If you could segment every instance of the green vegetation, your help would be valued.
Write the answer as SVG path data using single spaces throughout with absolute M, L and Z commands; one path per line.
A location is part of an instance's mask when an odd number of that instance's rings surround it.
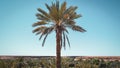
M 0 59 L 0 68 L 56 68 L 56 64 L 55 57 L 49 57 L 45 58 L 47 57 L 38 58 L 34 58 L 26 57 L 28 58 L 21 57 L 17 57 L 19 58 L 9 59 Z M 99 59 L 95 58 L 83 60 L 84 59 L 74 60 L 75 58 L 66 57 L 62 57 L 61 62 L 61 68 L 120 68 L 120 61 L 117 60 L 113 61 L 104 61 L 103 59 Z

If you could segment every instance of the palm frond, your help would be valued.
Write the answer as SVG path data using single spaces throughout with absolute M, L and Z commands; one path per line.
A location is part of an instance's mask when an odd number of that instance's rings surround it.
M 69 46 L 70 48 L 70 42 L 68 36 L 66 34 L 66 38 Z
M 44 15 L 45 16 L 49 18 L 50 17 L 49 14 L 40 8 L 38 8 L 38 11 Z
M 42 33 L 39 39 L 40 41 L 41 39 L 44 35 L 49 34 L 53 31 L 54 27 L 47 27 L 40 33 Z
M 82 15 L 80 14 L 76 14 L 76 12 L 72 13 L 70 15 L 70 20 L 72 20 L 76 19 L 80 17 L 82 17 Z
M 70 14 L 76 13 L 75 12 L 75 11 L 77 8 L 77 6 L 71 6 L 67 13 Z
M 60 12 L 63 13 L 66 9 L 66 2 L 65 2 L 61 5 Z
M 32 31 L 33 33 L 37 32 L 41 30 L 40 26 L 39 28 L 37 28 Z
M 50 12 L 49 10 L 50 16 L 50 18 L 55 21 L 56 24 L 59 20 L 59 12 L 58 7 L 55 6 L 58 6 L 54 3 L 52 3 L 51 10 Z
M 40 21 L 36 23 L 35 23 L 32 25 L 33 27 L 43 25 L 47 24 L 47 21 L 46 23 L 43 19 L 42 21 Z
M 50 11 L 51 11 L 51 7 L 47 4 L 45 4 L 46 8 Z
M 54 27 L 48 27 L 46 30 L 47 33 L 51 33 L 54 29 Z
M 72 20 L 67 20 L 65 23 L 65 25 L 71 25 L 69 26 L 74 25 L 77 23 Z
M 58 12 L 59 10 L 59 1 L 56 1 L 56 6 Z
M 62 19 L 63 18 L 63 14 L 66 9 L 66 2 L 62 3 L 62 4 L 59 11 L 59 18 Z
M 41 33 L 42 33 L 39 39 L 40 41 L 41 39 L 47 32 L 46 31 L 47 27 L 43 29 Z
M 36 36 L 37 35 L 41 34 L 41 31 L 36 32 Z
M 44 35 L 45 34 L 41 34 L 39 38 L 40 41 Z
M 73 30 L 82 32 L 86 32 L 86 30 L 79 26 L 75 25 L 73 25 L 72 28 Z
M 47 34 L 48 33 L 50 28 L 48 27 L 45 29 L 44 30 L 42 33 L 43 34 Z
M 76 15 L 71 19 L 76 19 L 80 17 L 82 17 L 82 15 L 80 14 Z
M 67 21 L 73 20 L 79 18 L 81 16 L 78 14 L 76 14 L 75 10 L 78 8 L 76 6 L 72 6 L 68 8 L 64 11 L 63 16 L 63 20 L 64 22 Z
M 50 21 L 50 19 L 46 16 L 43 15 L 39 13 L 36 14 L 37 18 L 37 19 L 46 21 Z
M 43 34 L 44 35 L 45 35 L 44 39 L 43 40 L 42 46 L 44 46 L 44 44 L 48 35 L 49 34 L 53 31 L 53 27 L 48 27 Z M 42 38 L 42 37 L 41 36 L 41 38 Z
M 47 33 L 44 38 L 42 44 L 43 47 L 44 45 L 44 44 L 49 33 Z
M 63 33 L 63 46 L 65 50 L 66 48 L 66 37 L 64 31 Z
M 71 6 L 63 12 L 65 13 L 63 14 L 70 14 L 74 12 L 77 8 L 76 6 Z
M 68 34 L 70 33 L 68 31 L 65 27 L 64 31 Z
M 33 33 L 37 32 L 42 31 L 47 27 L 45 26 L 42 26 L 38 27 L 32 31 Z

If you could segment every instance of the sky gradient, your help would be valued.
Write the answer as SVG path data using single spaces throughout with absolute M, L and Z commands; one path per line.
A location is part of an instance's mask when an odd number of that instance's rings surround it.
M 74 6 L 78 6 L 77 13 L 82 15 L 83 17 L 80 18 L 76 20 L 77 24 L 81 26 L 85 29 L 88 31 L 84 33 L 82 33 L 69 30 L 69 37 L 71 45 L 71 47 L 70 49 L 68 45 L 66 49 L 67 50 L 62 49 L 62 56 L 120 56 L 120 1 L 118 0 L 66 0 L 67 4 L 67 7 L 71 6 L 70 5 Z M 35 36 L 32 32 L 33 29 L 32 24 L 38 21 L 36 18 L 35 14 L 38 12 L 37 9 L 37 8 L 41 8 L 47 11 L 47 10 L 44 4 L 46 3 L 50 5 L 52 1 L 55 2 L 55 0 L 0 0 L 0 55 L 20 55 L 39 56 L 55 56 L 56 54 L 56 48 L 55 37 L 55 33 L 50 34 L 47 39 L 44 47 L 41 46 L 42 41 L 39 41 L 39 36 Z M 60 0 L 60 3 L 64 2 L 65 0 Z

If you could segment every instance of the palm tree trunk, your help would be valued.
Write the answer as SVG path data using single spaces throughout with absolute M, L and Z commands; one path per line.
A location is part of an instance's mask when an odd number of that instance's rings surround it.
M 60 27 L 58 25 L 58 29 L 56 31 L 56 68 L 61 68 L 61 44 L 60 46 L 61 33 Z

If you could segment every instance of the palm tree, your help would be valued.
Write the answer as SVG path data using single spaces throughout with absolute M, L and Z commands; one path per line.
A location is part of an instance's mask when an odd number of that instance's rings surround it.
M 56 34 L 56 68 L 61 68 L 61 49 L 62 47 L 66 48 L 66 42 L 67 40 L 69 47 L 70 45 L 70 44 L 67 34 L 69 33 L 67 29 L 68 28 L 73 29 L 71 30 L 82 32 L 83 32 L 87 31 L 80 26 L 76 25 L 75 19 L 79 18 L 80 16 L 81 18 L 81 15 L 76 13 L 75 10 L 78 8 L 75 6 L 71 6 L 67 8 L 66 6 L 67 4 L 68 3 L 64 2 L 60 5 L 59 6 L 59 1 L 56 1 L 56 3 L 52 3 L 52 5 L 51 6 L 47 4 L 45 4 L 45 5 L 48 10 L 48 12 L 45 11 L 40 8 L 38 8 L 39 13 L 36 14 L 37 18 L 38 19 L 40 20 L 32 25 L 33 27 L 37 27 L 33 30 L 33 33 L 36 33 L 36 35 L 40 35 L 39 41 L 42 37 L 44 37 L 43 41 L 42 46 L 44 46 L 45 41 L 48 35 L 49 34 L 53 32 L 57 33 Z

